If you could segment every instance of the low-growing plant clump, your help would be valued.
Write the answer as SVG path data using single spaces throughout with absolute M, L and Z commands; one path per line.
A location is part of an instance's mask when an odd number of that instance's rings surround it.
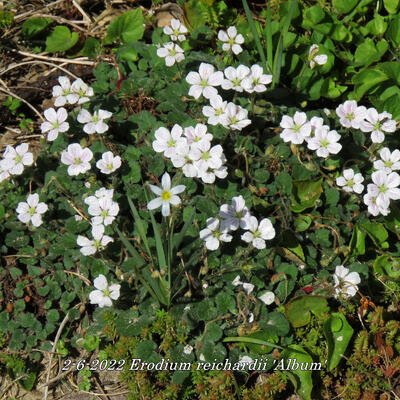
M 44 353 L 60 359 L 57 376 L 76 372 L 79 391 L 94 392 L 93 378 L 100 371 L 117 371 L 130 399 L 284 399 L 295 393 L 304 399 L 400 399 L 399 248 L 400 222 L 400 151 L 397 136 L 400 118 L 399 1 L 364 0 L 302 3 L 293 0 L 252 10 L 244 0 L 242 13 L 221 1 L 202 2 L 193 0 L 182 5 L 185 18 L 173 18 L 163 27 L 155 27 L 152 13 L 144 14 L 141 7 L 123 13 L 111 22 L 102 41 L 89 36 L 78 42 L 79 34 L 59 25 L 46 38 L 46 52 L 67 51 L 80 44 L 82 54 L 94 58 L 107 53 L 108 59 L 97 64 L 90 84 L 67 71 L 59 75 L 36 129 L 40 134 L 39 151 L 28 142 L 5 146 L 0 163 L 0 231 L 4 239 L 1 250 L 0 362 L 3 370 L 26 390 L 36 388 Z M 34 17 L 25 21 L 21 31 L 27 40 L 44 33 L 52 21 Z M 5 104 L 12 111 L 12 97 Z

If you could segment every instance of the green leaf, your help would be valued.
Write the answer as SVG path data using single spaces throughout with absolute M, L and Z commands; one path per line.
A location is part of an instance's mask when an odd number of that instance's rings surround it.
M 392 44 L 397 49 L 400 45 L 400 15 L 394 16 L 390 23 L 385 36 Z
M 385 249 L 389 247 L 389 243 L 385 240 L 388 238 L 388 233 L 386 229 L 382 223 L 378 222 L 368 222 L 370 221 L 360 224 L 359 227 L 360 229 L 368 234 L 368 235 L 377 246 Z
M 29 39 L 33 37 L 44 30 L 47 27 L 51 24 L 52 20 L 52 19 L 48 18 L 37 17 L 33 18 L 30 18 L 25 21 L 22 26 L 22 34 L 25 38 Z
M 332 3 L 333 7 L 341 14 L 347 14 L 354 9 L 354 7 L 358 4 L 358 0 L 333 0 Z
M 282 233 L 282 238 L 280 243 L 283 248 L 286 249 L 297 256 L 299 259 L 300 257 L 300 262 L 304 262 L 305 260 L 304 253 L 302 248 L 296 237 L 293 232 L 287 230 Z
M 151 356 L 157 347 L 156 343 L 150 340 L 145 340 L 138 344 L 138 345 L 135 350 L 135 353 L 137 357 L 143 359 L 141 360 L 146 360 L 150 359 Z
M 354 90 L 355 98 L 358 101 L 369 91 L 380 83 L 385 81 L 389 79 L 389 78 L 385 72 L 377 68 L 373 68 L 371 69 L 363 70 L 353 76 L 353 82 L 355 86 Z
M 328 343 L 328 363 L 327 365 L 329 370 L 334 369 L 339 363 L 352 337 L 354 331 L 347 321 L 345 317 L 342 313 L 332 313 L 331 317 L 324 323 L 323 330 Z
M 17 248 L 25 247 L 29 242 L 29 236 L 24 233 L 25 232 L 17 231 L 12 231 L 7 234 L 5 238 L 5 242 L 6 246 L 10 247 Z
M 321 22 L 322 22 L 325 17 L 325 13 L 322 8 L 318 5 L 314 5 L 314 6 L 307 8 L 303 11 L 303 21 L 302 25 L 305 29 L 309 29 L 313 27 L 313 25 L 317 24 Z
M 85 43 L 82 49 L 82 52 L 83 56 L 93 59 L 97 58 L 99 54 L 100 50 L 100 44 L 98 40 L 94 38 L 90 37 L 86 37 Z
M 299 213 L 310 207 L 314 207 L 316 202 L 319 198 L 323 192 L 322 185 L 322 177 L 316 181 L 308 180 L 294 181 L 293 184 L 291 199 L 291 204 L 290 209 L 294 212 Z
M 377 36 L 382 36 L 385 32 L 388 26 L 386 19 L 382 16 L 378 14 L 375 14 L 373 20 L 369 21 L 365 27 L 372 35 Z
M 271 312 L 267 314 L 265 319 L 261 317 L 259 324 L 261 329 L 277 334 L 279 336 L 285 336 L 289 332 L 290 326 L 288 321 L 285 317 L 281 312 Z
M 236 311 L 236 305 L 235 300 L 232 296 L 225 292 L 221 292 L 216 296 L 215 300 L 217 307 L 218 311 L 222 314 L 226 314 L 224 313 L 229 312 L 235 313 Z
M 296 392 L 305 400 L 311 400 L 311 394 L 313 386 L 312 377 L 312 371 L 310 367 L 313 362 L 312 357 L 299 345 L 291 345 L 281 353 L 282 359 L 287 361 L 286 365 L 289 369 L 286 371 L 295 376 L 295 382 Z M 298 363 L 299 365 L 307 363 L 307 368 L 295 368 L 296 364 L 293 363 Z M 288 360 L 292 360 L 292 368 L 289 368 Z
M 290 174 L 285 171 L 283 171 L 276 177 L 275 181 L 284 194 L 289 194 L 292 190 L 292 179 Z
M 78 42 L 79 38 L 79 34 L 76 32 L 71 32 L 68 27 L 64 26 L 56 26 L 51 34 L 47 37 L 46 42 L 46 52 L 62 52 L 67 50 L 71 48 Z
M 389 256 L 385 255 L 380 255 L 375 261 L 373 267 L 375 273 L 380 275 L 384 275 L 394 280 L 400 280 L 400 258 L 393 258 Z
M 46 315 L 47 320 L 51 323 L 55 323 L 59 321 L 60 316 L 58 311 L 54 309 L 50 310 L 49 310 Z
M 388 49 L 389 47 L 388 43 L 384 40 L 379 41 L 375 47 L 374 41 L 370 38 L 366 38 L 363 43 L 358 46 L 355 52 L 355 56 L 354 63 L 355 66 L 367 66 L 375 62 L 380 60 L 380 59 Z
M 365 232 L 361 231 L 357 224 L 356 224 L 353 231 L 350 243 L 350 255 L 354 256 L 361 255 L 365 254 Z
M 104 41 L 106 44 L 110 44 L 118 40 L 119 40 L 124 44 L 131 44 L 136 41 L 141 39 L 144 33 L 144 29 L 143 25 L 144 21 L 141 8 L 137 8 L 127 12 L 119 16 L 111 22 L 107 30 L 107 35 Z
M 289 303 L 285 307 L 285 314 L 287 318 L 292 325 L 295 328 L 307 325 L 311 320 L 311 312 L 316 315 L 319 316 L 329 311 L 329 309 L 326 298 L 319 296 L 315 296 L 305 295 L 296 297 Z
M 294 226 L 297 232 L 301 232 L 306 231 L 309 227 L 311 225 L 312 221 L 311 217 L 310 217 L 306 215 L 300 215 L 299 217 L 294 220 Z
M 396 14 L 400 9 L 400 0 L 385 0 L 383 1 L 385 9 L 387 10 L 389 14 Z

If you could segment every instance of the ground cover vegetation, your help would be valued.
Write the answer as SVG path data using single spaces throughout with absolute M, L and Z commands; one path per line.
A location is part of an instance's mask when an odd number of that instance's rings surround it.
M 287 399 L 400 399 L 400 243 L 400 174 L 400 152 L 398 134 L 400 115 L 400 0 L 273 1 L 262 4 L 191 0 L 185 3 L 135 2 L 125 9 L 108 3 L 103 12 L 84 3 L 64 1 L 66 8 L 46 9 L 20 17 L 14 4 L 0 11 L 1 51 L 5 59 L 18 59 L 0 70 L 4 128 L 0 166 L 0 255 L 0 367 L 8 379 L 0 394 L 7 398 L 13 385 L 28 391 L 42 390 L 45 399 L 58 398 L 57 387 L 68 378 L 74 391 L 114 396 L 118 391 L 103 388 L 99 373 L 117 373 L 126 399 Z M 7 83 L 6 76 L 19 67 L 21 55 L 56 68 L 43 104 L 14 93 Z M 104 16 L 112 9 L 117 10 L 99 30 L 81 27 L 79 17 L 90 27 L 96 12 Z M 86 74 L 71 71 L 74 61 L 91 70 Z M 24 133 L 11 142 L 8 131 Z

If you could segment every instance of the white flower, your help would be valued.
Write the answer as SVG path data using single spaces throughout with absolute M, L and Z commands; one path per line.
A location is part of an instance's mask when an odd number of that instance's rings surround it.
M 264 249 L 266 246 L 265 240 L 272 240 L 275 236 L 275 230 L 270 220 L 265 218 L 258 224 L 257 218 L 251 215 L 248 219 L 246 229 L 249 231 L 244 233 L 241 237 L 245 242 L 250 243 L 257 249 Z
M 198 173 L 198 169 L 194 164 L 193 160 L 189 158 L 190 147 L 187 143 L 186 145 L 179 146 L 176 150 L 175 154 L 171 157 L 171 161 L 175 168 L 182 168 L 182 171 L 186 177 L 197 177 Z
M 240 34 L 237 33 L 237 31 L 236 27 L 232 26 L 230 27 L 229 27 L 227 31 L 220 30 L 218 33 L 218 39 L 224 42 L 222 46 L 223 51 L 227 51 L 232 50 L 232 52 L 236 55 L 240 54 L 243 51 L 241 46 L 240 45 L 244 43 L 244 37 Z
M 114 201 L 108 196 L 104 196 L 102 197 L 95 200 L 97 201 L 90 201 L 88 212 L 93 218 L 91 220 L 93 225 L 100 225 L 98 224 L 110 225 L 118 214 L 119 212 L 119 207 L 118 203 Z
M 157 56 L 158 56 L 165 59 L 166 66 L 170 67 L 171 66 L 184 60 L 185 58 L 184 54 L 184 50 L 178 45 L 172 42 L 164 43 L 164 47 L 157 49 Z
M 244 283 L 240 281 L 240 275 L 237 275 L 232 282 L 232 285 L 235 286 L 235 287 L 243 284 Z
M 246 229 L 247 223 L 250 216 L 250 210 L 245 206 L 245 201 L 242 195 L 232 198 L 232 205 L 225 204 L 221 205 L 219 213 L 222 219 L 221 225 L 228 230 L 238 230 L 239 226 L 243 229 Z
M 155 152 L 163 152 L 164 156 L 170 158 L 176 153 L 176 149 L 181 146 L 185 146 L 187 143 L 186 139 L 182 137 L 183 130 L 181 126 L 176 123 L 171 130 L 171 132 L 167 129 L 163 127 L 158 128 L 155 132 L 155 136 L 156 140 L 153 141 L 152 146 Z
M 83 104 L 90 101 L 90 96 L 91 98 L 94 94 L 93 88 L 92 88 L 85 83 L 83 81 L 81 78 L 79 78 L 73 82 L 71 86 L 71 91 L 72 93 L 77 95 L 78 97 L 78 104 Z
M 357 293 L 358 289 L 357 285 L 361 282 L 360 276 L 357 272 L 353 272 L 349 273 L 349 269 L 345 268 L 342 264 L 336 267 L 335 272 L 333 276 L 335 284 L 335 297 L 338 297 L 338 295 L 342 295 L 348 298 L 353 297 Z
M 61 157 L 61 162 L 66 165 L 70 165 L 69 166 L 67 171 L 69 176 L 75 176 L 88 171 L 91 167 L 90 163 L 89 161 L 93 158 L 93 154 L 89 148 L 83 148 L 77 143 L 73 143 L 68 146 L 67 149 L 62 152 Z
M 363 122 L 361 120 L 360 129 L 364 132 L 371 132 L 371 139 L 373 143 L 383 143 L 385 136 L 384 132 L 395 132 L 396 128 L 396 122 L 393 120 L 391 120 L 392 115 L 386 112 L 378 114 L 377 110 L 374 108 L 370 108 L 366 111 Z
M 69 78 L 65 76 L 61 76 L 57 79 L 60 84 L 53 87 L 52 92 L 53 97 L 55 97 L 54 106 L 57 107 L 63 106 L 67 103 L 70 104 L 74 104 L 78 102 L 79 98 L 78 94 L 71 91 L 71 84 Z
M 215 72 L 215 69 L 213 65 L 205 63 L 201 63 L 199 67 L 199 72 L 189 72 L 187 76 L 186 75 L 186 80 L 191 86 L 189 90 L 189 95 L 197 99 L 202 95 L 208 99 L 218 94 L 217 89 L 215 89 L 215 86 L 220 86 L 223 80 L 223 73 L 220 71 Z
M 308 141 L 307 147 L 312 150 L 316 150 L 316 155 L 323 158 L 327 158 L 331 154 L 337 154 L 341 150 L 342 146 L 338 141 L 339 141 L 341 137 L 335 130 L 329 131 L 324 128 L 317 128 L 313 137 L 311 137 Z
M 201 109 L 204 116 L 208 117 L 207 123 L 214 126 L 218 124 L 218 123 L 222 123 L 223 119 L 227 105 L 227 101 L 223 101 L 222 97 L 218 95 L 210 97 L 210 106 L 205 106 Z
M 267 75 L 263 73 L 263 68 L 255 63 L 251 68 L 250 73 L 247 77 L 245 77 L 241 83 L 241 86 L 249 93 L 255 92 L 259 93 L 263 92 L 267 90 L 266 86 L 272 82 L 272 75 Z
M 189 355 L 192 353 L 193 349 L 194 348 L 190 345 L 186 345 L 183 350 L 184 354 Z
M 185 39 L 185 34 L 189 32 L 188 31 L 185 25 L 182 24 L 180 20 L 176 19 L 171 19 L 170 24 L 170 26 L 165 26 L 163 30 L 164 34 L 169 35 L 171 40 L 174 41 L 184 41 Z
M 102 158 L 101 159 L 97 161 L 96 166 L 103 174 L 110 174 L 120 168 L 121 164 L 121 158 L 118 156 L 114 156 L 112 152 L 110 151 L 109 151 L 102 154 Z
M 19 202 L 18 207 L 17 205 L 16 211 L 19 215 L 17 217 L 20 221 L 27 224 L 31 222 L 33 226 L 37 227 L 41 225 L 43 221 L 42 220 L 42 215 L 48 210 L 48 206 L 44 203 L 39 201 L 39 194 L 30 194 L 27 198 L 26 202 Z
M 347 100 L 336 108 L 336 113 L 342 126 L 349 128 L 359 129 L 362 121 L 366 115 L 366 108 L 363 106 L 357 106 L 357 102 L 353 100 Z
M 113 238 L 103 234 L 105 229 L 103 225 L 95 225 L 92 227 L 92 231 L 93 241 L 84 236 L 78 235 L 77 240 L 77 244 L 81 247 L 80 251 L 83 255 L 87 256 L 95 254 L 98 251 L 102 251 L 108 243 L 113 242 Z
M 120 295 L 120 284 L 114 284 L 108 285 L 107 279 L 104 275 L 100 274 L 93 282 L 94 286 L 97 290 L 92 291 L 89 295 L 90 303 L 93 304 L 98 304 L 101 308 L 105 307 L 110 307 L 112 304 L 112 300 L 117 300 Z
M 191 126 L 185 128 L 184 130 L 184 134 L 187 139 L 187 144 L 195 147 L 201 142 L 205 142 L 205 141 L 209 142 L 213 139 L 213 135 L 207 131 L 207 126 L 203 124 L 199 123 L 195 127 Z
M 287 115 L 284 115 L 280 123 L 280 127 L 284 128 L 280 135 L 284 142 L 291 142 L 294 144 L 302 144 L 306 137 L 310 136 L 311 132 L 311 124 L 307 121 L 307 117 L 305 113 L 296 111 L 293 118 Z
M 114 190 L 112 189 L 107 189 L 103 187 L 104 188 L 101 188 L 96 191 L 94 196 L 88 196 L 88 197 L 84 199 L 84 202 L 90 206 L 92 204 L 97 204 L 99 199 L 103 198 L 104 197 L 112 199 Z
M 269 291 L 266 292 L 262 294 L 262 295 L 258 297 L 263 303 L 267 305 L 271 305 L 274 301 L 275 299 L 275 295 L 273 292 Z
M 248 316 L 248 323 L 252 323 L 254 320 L 254 315 L 253 313 L 249 313 Z
M 371 195 L 376 197 L 376 203 L 378 207 L 387 208 L 389 207 L 390 201 L 391 199 L 396 200 L 400 199 L 400 190 L 398 187 L 400 184 L 400 175 L 395 172 L 391 172 L 388 176 L 384 171 L 375 171 L 371 176 L 373 184 L 367 185 L 368 191 Z
M 78 122 L 84 124 L 83 131 L 88 134 L 92 134 L 96 133 L 101 134 L 105 132 L 109 129 L 108 125 L 104 121 L 112 116 L 112 113 L 108 111 L 100 109 L 96 111 L 94 111 L 93 115 L 88 111 L 82 108 L 77 117 Z
M 380 156 L 381 160 L 378 160 L 373 163 L 375 169 L 384 171 L 387 174 L 389 174 L 393 171 L 399 170 L 400 168 L 400 151 L 397 149 L 395 150 L 391 153 L 389 149 L 385 147 L 380 150 Z
M 221 179 L 224 179 L 227 175 L 227 168 L 224 166 L 219 167 L 221 168 L 216 169 L 209 167 L 205 164 L 201 165 L 202 166 L 197 167 L 195 162 L 194 164 L 197 169 L 197 177 L 201 179 L 204 183 L 211 184 L 215 182 L 215 178 L 217 177 Z
M 249 294 L 250 296 L 250 294 L 254 289 L 254 285 L 250 283 L 243 283 L 243 288 L 248 296 Z
M 24 169 L 24 166 L 29 166 L 33 164 L 33 154 L 27 151 L 29 147 L 28 143 L 22 143 L 14 148 L 7 144 L 6 149 L 3 154 L 3 160 L 0 161 L 1 168 L 3 172 L 4 176 L 8 173 L 10 175 L 21 175 Z
M 232 240 L 232 236 L 227 233 L 227 231 L 221 229 L 219 219 L 215 218 L 208 218 L 206 222 L 208 227 L 200 231 L 200 237 L 205 243 L 207 250 L 215 250 L 219 248 L 221 242 L 229 242 Z
M 57 138 L 59 133 L 68 131 L 69 127 L 69 123 L 65 122 L 68 116 L 68 114 L 65 108 L 62 107 L 55 111 L 54 108 L 49 108 L 44 111 L 44 115 L 47 120 L 41 124 L 41 129 L 42 133 L 48 132 L 47 137 L 47 141 L 53 141 Z
M 149 185 L 152 192 L 158 196 L 160 196 L 152 200 L 147 204 L 147 209 L 152 210 L 162 206 L 162 215 L 166 217 L 170 215 L 170 204 L 176 206 L 181 203 L 181 199 L 176 195 L 185 191 L 185 185 L 178 185 L 171 188 L 171 178 L 167 172 L 162 176 L 161 183 L 161 188 L 153 185 Z
M 242 365 L 246 367 L 247 366 L 253 362 L 253 359 L 251 357 L 247 356 L 244 356 L 240 357 L 238 364 L 239 363 L 242 367 Z
M 247 110 L 230 102 L 226 107 L 225 114 L 221 116 L 221 124 L 227 128 L 234 130 L 241 130 L 250 124 L 251 124 L 251 120 L 247 118 L 248 114 Z
M 249 75 L 250 71 L 248 67 L 244 65 L 240 65 L 236 68 L 229 66 L 224 70 L 224 74 L 227 79 L 223 79 L 221 86 L 224 90 L 228 90 L 232 89 L 238 92 L 243 92 L 244 88 L 242 83 L 245 78 Z
M 328 59 L 327 55 L 323 54 L 316 55 L 319 51 L 319 46 L 315 44 L 313 44 L 310 48 L 309 50 L 308 57 L 309 64 L 311 69 L 315 69 L 314 68 L 316 64 L 321 65 L 327 64 L 326 63 Z
M 210 141 L 199 141 L 196 146 L 191 146 L 189 154 L 190 159 L 195 160 L 195 165 L 198 170 L 206 170 L 209 168 L 216 169 L 222 166 L 223 162 L 222 156 L 223 152 L 223 149 L 221 145 L 216 145 L 212 147 Z
M 376 216 L 380 214 L 385 215 L 383 216 L 389 215 L 390 211 L 388 207 L 379 206 L 376 202 L 377 198 L 377 196 L 372 195 L 371 192 L 366 192 L 368 193 L 364 195 L 363 199 L 364 203 L 368 206 L 368 211 L 371 215 Z
M 9 172 L 3 168 L 2 162 L 0 160 L 0 183 L 5 180 L 9 178 L 10 176 Z
M 364 185 L 360 184 L 364 181 L 364 177 L 360 173 L 354 174 L 354 170 L 352 169 L 345 169 L 343 172 L 343 176 L 336 178 L 336 181 L 337 185 L 343 187 L 343 189 L 347 192 L 354 192 L 359 194 L 363 192 L 364 186 Z

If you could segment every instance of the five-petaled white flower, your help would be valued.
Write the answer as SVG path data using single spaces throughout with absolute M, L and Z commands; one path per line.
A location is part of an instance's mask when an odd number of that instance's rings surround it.
M 189 90 L 189 95 L 197 99 L 202 95 L 208 99 L 218 94 L 217 89 L 215 89 L 215 86 L 221 86 L 223 79 L 223 71 L 216 71 L 213 65 L 205 63 L 201 63 L 199 67 L 199 72 L 190 71 L 186 77 L 186 80 L 191 86 Z
M 207 123 L 211 125 L 216 125 L 223 122 L 223 116 L 225 115 L 225 111 L 227 106 L 227 101 L 223 101 L 222 97 L 219 95 L 215 95 L 210 98 L 210 106 L 203 106 L 202 111 L 204 116 L 208 117 Z
M 108 150 L 108 152 L 103 153 L 101 159 L 97 161 L 96 166 L 101 172 L 105 174 L 109 174 L 117 170 L 121 165 L 121 158 L 118 156 L 114 156 L 112 152 Z
M 190 355 L 192 352 L 193 351 L 193 347 L 190 345 L 185 345 L 184 350 L 183 348 L 183 353 L 187 355 Z
M 155 152 L 163 152 L 164 156 L 170 158 L 175 154 L 178 147 L 186 145 L 187 143 L 186 139 L 182 137 L 183 131 L 182 127 L 176 123 L 170 131 L 164 127 L 158 128 L 155 132 L 155 136 L 156 140 L 153 141 L 152 146 Z
M 250 211 L 246 206 L 245 201 L 242 195 L 240 195 L 232 198 L 232 205 L 225 204 L 221 205 L 219 213 L 222 219 L 221 225 L 228 230 L 238 230 L 239 226 L 243 229 L 246 229 L 247 223 L 250 216 Z
M 240 106 L 233 104 L 235 103 L 229 102 L 225 110 L 225 114 L 221 115 L 221 123 L 224 127 L 229 128 L 233 130 L 241 130 L 250 124 L 251 124 L 251 120 L 247 118 L 248 114 L 248 111 Z
M 42 133 L 48 132 L 47 137 L 47 141 L 53 141 L 57 138 L 59 133 L 66 132 L 69 128 L 69 124 L 66 120 L 68 116 L 68 114 L 65 108 L 61 107 L 56 112 L 54 108 L 49 108 L 44 111 L 44 115 L 47 120 L 41 124 L 41 129 Z
M 90 97 L 94 95 L 94 93 L 93 88 L 92 88 L 85 83 L 83 81 L 81 78 L 79 78 L 73 82 L 71 86 L 71 91 L 72 93 L 77 95 L 78 99 L 77 103 L 79 104 L 83 104 L 90 101 Z
M 120 284 L 114 284 L 108 285 L 107 279 L 104 275 L 100 274 L 97 278 L 95 278 L 93 283 L 96 290 L 93 290 L 89 295 L 90 303 L 99 305 L 100 308 L 112 306 L 112 300 L 117 300 L 120 295 Z
M 308 139 L 307 147 L 312 150 L 316 150 L 316 155 L 323 158 L 327 158 L 331 154 L 336 154 L 341 151 L 342 145 L 338 142 L 341 137 L 335 130 L 329 131 L 324 128 L 317 128 L 315 131 L 314 136 Z
M 238 92 L 243 92 L 244 88 L 243 82 L 245 78 L 249 75 L 250 69 L 244 65 L 240 65 L 236 68 L 230 66 L 225 69 L 224 72 L 226 79 L 223 80 L 221 86 L 224 90 L 228 90 L 232 89 Z
M 15 148 L 8 144 L 3 154 L 3 160 L 0 161 L 1 168 L 4 174 L 15 175 L 21 175 L 24 169 L 24 166 L 29 166 L 33 164 L 33 154 L 27 151 L 29 147 L 28 143 L 22 143 Z
M 180 20 L 172 18 L 170 22 L 170 26 L 165 26 L 163 30 L 164 34 L 169 35 L 171 40 L 174 41 L 183 41 L 185 40 L 185 36 L 188 32 L 186 26 L 182 24 Z
M 275 294 L 271 291 L 267 291 L 258 297 L 264 304 L 269 305 L 273 303 L 275 299 Z
M 293 118 L 287 115 L 283 115 L 280 125 L 283 129 L 280 135 L 284 142 L 291 142 L 294 144 L 302 144 L 305 138 L 310 136 L 311 132 L 311 124 L 307 120 L 307 116 L 304 112 L 300 112 L 296 111 Z
M 400 188 L 397 187 L 400 185 L 400 175 L 395 172 L 391 172 L 388 176 L 384 171 L 375 171 L 371 176 L 373 183 L 367 185 L 368 193 L 377 198 L 376 199 L 376 203 L 379 207 L 388 208 L 390 203 L 390 199 L 396 200 L 400 199 Z
M 187 143 L 188 145 L 196 147 L 200 142 L 202 142 L 206 141 L 211 143 L 212 138 L 213 140 L 213 135 L 209 133 L 208 134 L 208 129 L 206 125 L 199 123 L 194 126 L 196 127 L 190 126 L 185 128 L 184 131 L 184 135 L 187 139 Z
M 375 161 L 373 165 L 375 169 L 384 171 L 386 174 L 390 174 L 392 172 L 400 169 L 400 150 L 397 149 L 392 152 L 386 147 L 385 147 L 380 150 L 380 156 L 381 160 Z
M 56 107 L 64 106 L 66 104 L 73 104 L 77 103 L 79 99 L 79 95 L 71 90 L 71 84 L 69 78 L 65 76 L 60 76 L 58 79 L 59 85 L 54 86 L 52 90 L 52 94 L 55 98 L 54 105 Z
M 96 200 L 90 201 L 89 205 L 88 212 L 92 217 L 91 221 L 93 225 L 100 225 L 98 224 L 110 225 L 115 219 L 119 212 L 119 207 L 118 203 L 112 200 L 112 197 L 108 196 L 104 196 L 100 198 L 96 198 Z
M 357 272 L 353 272 L 349 273 L 349 269 L 345 268 L 342 264 L 338 266 L 337 265 L 333 277 L 335 285 L 335 297 L 342 295 L 348 298 L 353 297 L 357 293 L 358 289 L 358 285 L 361 281 L 359 274 Z
M 157 49 L 157 55 L 162 58 L 165 58 L 165 63 L 168 67 L 172 66 L 176 63 L 178 63 L 184 60 L 185 58 L 183 49 L 178 45 L 172 42 L 164 43 L 164 47 L 161 47 Z
M 364 181 L 364 177 L 359 173 L 355 174 L 353 169 L 345 169 L 343 172 L 343 176 L 336 178 L 336 181 L 337 185 L 343 187 L 343 190 L 347 192 L 354 192 L 360 194 L 364 189 L 364 185 L 360 184 Z
M 232 285 L 235 286 L 235 287 L 243 284 L 244 283 L 240 281 L 240 275 L 237 275 L 232 282 Z
M 264 74 L 263 68 L 256 64 L 251 66 L 249 75 L 242 80 L 241 85 L 249 94 L 255 92 L 259 93 L 263 92 L 267 90 L 266 86 L 272 82 L 272 75 Z
M 227 31 L 221 30 L 218 33 L 218 39 L 222 41 L 223 42 L 222 49 L 225 51 L 233 50 L 231 51 L 236 55 L 240 54 L 243 51 L 241 46 L 240 45 L 244 43 L 244 38 L 242 34 L 238 34 L 237 31 L 236 27 L 232 26 L 227 29 Z
M 315 44 L 313 44 L 310 48 L 309 50 L 308 57 L 309 64 L 311 69 L 314 69 L 316 65 L 323 65 L 327 63 L 328 58 L 326 54 L 320 54 L 318 55 L 319 50 L 319 46 Z
M 366 115 L 366 108 L 363 106 L 357 106 L 357 102 L 354 100 L 347 100 L 336 108 L 336 113 L 342 126 L 349 128 L 359 129 L 362 122 Z
M 392 115 L 386 112 L 380 113 L 379 114 L 375 108 L 369 108 L 366 112 L 364 118 L 360 124 L 360 129 L 364 132 L 371 132 L 371 139 L 373 143 L 383 143 L 385 136 L 385 132 L 395 132 L 396 128 L 396 122 L 391 119 Z
M 385 216 L 389 214 L 391 210 L 387 207 L 383 207 L 382 205 L 378 205 L 376 201 L 377 200 L 377 196 L 376 195 L 372 195 L 371 192 L 367 192 L 364 196 L 363 198 L 364 204 L 368 206 L 368 211 L 371 215 L 376 216 L 380 214 L 384 215 Z
M 96 111 L 94 111 L 93 116 L 88 110 L 82 109 L 79 113 L 77 117 L 78 122 L 84 124 L 83 128 L 84 132 L 88 134 L 92 134 L 96 133 L 101 134 L 105 132 L 109 129 L 108 125 L 104 121 L 112 116 L 112 113 L 108 111 L 100 109 Z
M 253 362 L 253 359 L 251 357 L 247 356 L 243 356 L 239 359 L 238 363 L 242 368 L 249 367 L 247 366 Z
M 257 218 L 253 216 L 250 216 L 247 221 L 246 229 L 249 230 L 240 236 L 245 242 L 250 243 L 256 248 L 261 250 L 265 248 L 266 246 L 265 240 L 272 240 L 275 236 L 275 230 L 270 220 L 265 218 L 258 223 Z
M 113 242 L 113 238 L 104 234 L 104 229 L 105 231 L 104 225 L 94 225 L 92 228 L 92 232 L 93 240 L 88 239 L 88 238 L 78 234 L 77 240 L 77 244 L 81 247 L 80 251 L 84 256 L 92 255 L 99 251 L 103 250 L 108 243 Z
M 244 282 L 242 285 L 244 290 L 248 296 L 249 294 L 250 296 L 250 294 L 254 289 L 255 286 L 253 284 Z
M 41 225 L 43 221 L 42 220 L 42 215 L 48 210 L 48 206 L 43 202 L 39 202 L 39 194 L 30 194 L 27 198 L 26 202 L 20 202 L 15 210 L 18 214 L 17 218 L 22 222 L 27 224 L 31 222 L 33 226 L 37 227 Z
M 79 143 L 73 143 L 68 146 L 67 149 L 62 152 L 61 157 L 61 162 L 64 164 L 69 166 L 67 171 L 70 176 L 74 176 L 87 172 L 91 168 L 90 161 L 92 159 L 93 155 L 92 151 L 88 148 L 82 148 Z
M 221 242 L 229 242 L 232 240 L 232 236 L 228 234 L 226 230 L 222 230 L 220 224 L 220 220 L 216 218 L 208 218 L 206 222 L 207 226 L 206 228 L 200 231 L 200 237 L 205 243 L 207 250 L 215 250 L 219 248 Z
M 162 208 L 162 215 L 166 217 L 170 215 L 170 204 L 176 206 L 181 203 L 181 199 L 176 195 L 185 191 L 185 185 L 178 185 L 174 187 L 171 187 L 171 179 L 168 173 L 166 172 L 162 175 L 161 184 L 161 188 L 157 186 L 153 185 L 149 185 L 152 192 L 158 196 L 160 196 L 152 200 L 146 205 L 149 210 L 153 210 L 161 206 Z

